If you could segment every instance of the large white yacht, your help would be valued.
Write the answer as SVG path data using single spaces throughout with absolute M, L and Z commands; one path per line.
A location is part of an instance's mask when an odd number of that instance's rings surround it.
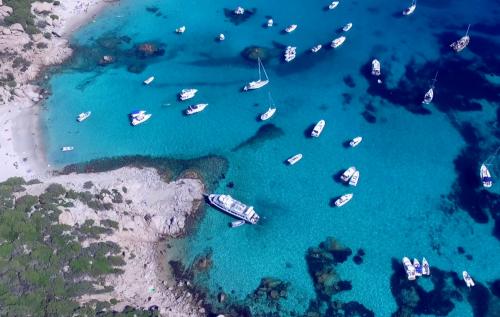
M 197 104 L 189 106 L 187 110 L 186 108 L 186 114 L 189 115 L 190 115 L 201 112 L 202 111 L 209 105 L 205 103 L 200 103 L 202 104 Z
M 467 286 L 467 287 L 471 288 L 471 287 L 475 286 L 475 284 L 473 280 L 470 275 L 469 275 L 467 271 L 463 271 L 462 273 L 463 277 L 464 280 Z
M 244 91 L 253 90 L 261 88 L 269 83 L 269 79 L 265 70 L 264 66 L 261 61 L 259 57 L 258 59 L 258 65 L 259 79 L 256 81 L 252 81 L 245 85 L 243 89 Z M 263 72 L 265 76 L 265 77 L 264 81 L 261 77 L 261 66 Z
M 292 61 L 296 56 L 296 47 L 288 46 L 287 47 L 284 54 L 285 61 L 288 62 Z
M 416 7 L 416 0 L 413 0 L 413 1 L 410 7 L 409 7 L 403 11 L 403 15 L 407 16 L 412 14 L 415 11 Z
M 131 122 L 132 125 L 135 126 L 140 124 L 148 120 L 152 115 L 153 114 L 147 114 L 146 111 L 142 110 L 137 110 L 139 111 L 135 111 L 130 114 Z
M 314 127 L 312 131 L 311 132 L 311 136 L 314 137 L 319 137 L 322 132 L 324 128 L 326 123 L 325 120 L 320 120 Z
M 243 220 L 252 224 L 256 224 L 260 218 L 258 214 L 254 210 L 252 206 L 248 206 L 233 198 L 229 195 L 210 194 L 208 197 L 209 202 L 215 207 L 235 217 Z
M 353 195 L 352 193 L 347 193 L 349 194 L 345 194 L 338 198 L 335 202 L 335 206 L 340 207 L 341 207 L 347 203 L 352 199 Z
M 408 277 L 408 280 L 415 280 L 416 278 L 416 272 L 415 268 L 408 257 L 404 257 L 402 260 L 406 272 Z
M 303 155 L 300 153 L 298 154 L 297 154 L 293 156 L 288 159 L 287 158 L 287 162 L 291 165 L 293 165 L 302 159 Z
M 493 182 L 492 181 L 491 175 L 488 169 L 485 164 L 482 164 L 480 168 L 480 174 L 481 180 L 483 187 L 488 188 L 492 187 Z
M 79 122 L 81 122 L 85 120 L 89 117 L 90 117 L 91 113 L 91 111 L 86 111 L 88 112 L 81 113 L 78 115 L 77 120 Z
M 346 38 L 345 36 L 341 36 L 337 38 L 332 41 L 331 46 L 331 47 L 336 48 L 340 46 L 345 42 Z
M 355 147 L 361 143 L 363 139 L 361 136 L 360 136 L 353 138 L 349 143 L 350 147 Z
M 352 177 L 356 170 L 357 169 L 353 166 L 350 167 L 344 171 L 344 172 L 340 177 L 341 180 L 345 182 L 348 182 L 351 177 Z
M 294 29 L 295 31 L 298 25 L 294 24 L 292 24 L 288 26 L 285 30 L 285 32 L 290 33 L 294 31 Z
M 452 43 L 450 46 L 451 48 L 457 52 L 459 52 L 463 50 L 469 43 L 470 42 L 470 38 L 468 34 L 470 28 L 470 24 L 469 23 L 466 34 L 457 41 Z
M 360 172 L 357 169 L 351 177 L 349 181 L 349 185 L 353 186 L 357 186 L 359 179 Z
M 381 72 L 381 66 L 380 62 L 376 59 L 373 59 L 372 64 L 372 69 L 371 74 L 375 76 L 380 76 Z
M 192 88 L 188 88 L 190 89 L 182 89 L 180 93 L 179 94 L 179 99 L 183 101 L 186 100 L 190 99 L 194 97 L 198 91 L 199 90 Z

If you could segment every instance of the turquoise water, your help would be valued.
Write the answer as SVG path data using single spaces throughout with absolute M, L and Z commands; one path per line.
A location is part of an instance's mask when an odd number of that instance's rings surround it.
M 474 173 L 499 141 L 492 133 L 497 131 L 500 65 L 493 49 L 499 46 L 494 4 L 482 0 L 471 4 L 465 1 L 420 2 L 414 15 L 404 18 L 398 15 L 408 4 L 401 1 L 342 1 L 335 11 L 322 10 L 329 3 L 294 1 L 283 3 L 264 1 L 188 1 L 176 2 L 124 0 L 74 36 L 77 53 L 65 69 L 50 79 L 52 93 L 45 116 L 47 153 L 50 161 L 57 166 L 104 157 L 139 154 L 185 158 L 214 154 L 228 158 L 229 170 L 216 192 L 226 193 L 253 205 L 262 218 L 259 225 L 228 229 L 229 217 L 209 207 L 194 234 L 181 243 L 186 247 L 186 264 L 209 247 L 212 251 L 213 264 L 208 279 L 201 282 L 215 294 L 221 288 L 240 301 L 257 288 L 262 277 L 272 276 L 290 283 L 287 299 L 283 300 L 279 315 L 304 312 L 316 295 L 305 257 L 306 251 L 332 236 L 355 252 L 361 247 L 366 253 L 360 266 L 350 260 L 335 268 L 342 279 L 351 281 L 353 289 L 334 295 L 334 299 L 359 302 L 377 316 L 389 316 L 399 308 L 391 292 L 392 259 L 426 256 L 432 267 L 457 272 L 465 269 L 485 287 L 500 276 L 498 239 L 492 236 L 494 221 L 477 221 L 465 204 L 460 206 L 454 194 L 468 195 L 466 190 L 459 191 L 461 171 L 454 162 L 463 151 L 476 155 L 471 159 Z M 245 93 L 239 92 L 245 83 L 257 77 L 256 63 L 241 58 L 240 52 L 251 44 L 268 48 L 271 58 L 264 61 L 271 83 L 260 90 Z M 489 77 L 483 81 L 474 80 L 470 100 L 482 104 L 481 111 L 467 112 L 447 96 L 456 96 L 469 72 L 483 73 L 487 64 Z M 176 101 L 176 95 L 183 87 L 200 89 L 193 102 L 208 102 L 206 111 L 187 118 L 182 112 L 190 103 Z M 346 22 L 354 22 L 343 46 L 336 50 L 325 49 L 313 56 L 307 50 L 319 43 L 328 44 Z M 430 115 L 414 114 L 437 68 L 440 73 Z M 473 24 L 471 45 L 457 57 L 446 50 L 448 37 L 458 40 L 469 22 Z M 140 61 L 133 56 L 133 46 L 151 40 L 165 49 L 165 55 Z M 349 189 L 335 180 L 336 173 L 354 164 L 361 172 L 359 186 Z M 271 92 L 278 109 L 267 131 L 251 139 L 264 124 L 255 118 L 267 109 L 267 92 Z M 381 86 L 362 76 L 363 67 L 375 57 L 381 61 L 384 82 Z M 224 16 L 224 8 L 233 9 L 238 5 L 257 10 L 249 19 L 237 25 Z M 140 107 L 154 116 L 142 126 L 130 127 L 127 114 Z M 298 46 L 298 59 L 285 65 L 278 57 L 284 44 Z M 465 301 L 456 299 L 449 316 L 471 316 L 474 308 Z M 322 118 L 328 123 L 319 139 L 307 138 L 308 128 Z M 355 198 L 343 208 L 330 208 L 331 199 L 352 191 Z M 483 139 L 475 143 L 465 136 L 462 124 L 469 121 Z M 115 54 L 118 62 L 105 67 L 95 66 L 100 55 Z M 365 140 L 355 149 L 346 149 L 342 143 L 360 134 Z M 286 166 L 283 161 L 300 151 L 305 157 L 295 166 Z M 139 74 L 127 72 L 127 66 L 141 62 L 148 66 Z M 90 109 L 94 114 L 86 121 L 77 125 L 75 115 Z M 279 31 L 293 22 L 300 26 L 294 33 L 283 35 Z M 132 41 L 104 47 L 122 36 L 129 36 Z M 277 27 L 262 28 L 269 15 L 273 17 Z M 157 78 L 149 87 L 140 83 L 152 74 Z M 75 151 L 62 153 L 58 150 L 65 145 L 75 145 Z M 186 33 L 178 36 L 173 30 L 186 24 Z M 484 210 L 500 218 L 494 204 Z M 214 41 L 219 32 L 227 35 L 224 42 Z M 494 174 L 499 171 L 498 160 L 491 160 Z M 456 252 L 461 245 L 472 260 Z M 417 283 L 432 289 L 423 278 Z M 158 7 L 156 14 L 145 8 Z M 480 190 L 470 185 L 472 193 Z

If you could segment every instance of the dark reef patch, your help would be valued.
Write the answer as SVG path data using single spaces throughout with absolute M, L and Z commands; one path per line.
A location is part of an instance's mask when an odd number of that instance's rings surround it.
M 356 86 L 356 84 L 353 77 L 350 75 L 343 77 L 343 81 L 347 87 L 348 86 L 350 88 L 355 88 Z
M 232 149 L 233 152 L 237 151 L 244 148 L 251 147 L 261 146 L 264 142 L 280 137 L 284 135 L 284 131 L 280 128 L 271 123 L 265 124 L 261 126 L 255 134 Z
M 224 14 L 227 19 L 232 23 L 236 25 L 238 25 L 246 21 L 253 15 L 257 12 L 256 8 L 249 9 L 245 9 L 244 13 L 242 14 L 236 14 L 234 13 L 234 9 L 229 9 L 225 8 L 224 10 Z
M 500 279 L 494 280 L 491 284 L 490 288 L 493 295 L 499 298 L 500 298 Z

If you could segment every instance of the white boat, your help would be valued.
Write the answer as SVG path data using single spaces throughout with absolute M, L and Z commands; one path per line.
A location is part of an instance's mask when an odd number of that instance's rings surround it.
M 475 284 L 473 280 L 470 275 L 469 275 L 467 271 L 463 271 L 462 276 L 463 274 L 463 278 L 467 286 L 467 287 L 471 288 L 471 287 L 475 286 Z
M 412 14 L 415 11 L 416 7 L 416 0 L 413 0 L 413 1 L 410 7 L 409 7 L 403 11 L 403 15 L 407 16 Z
M 73 151 L 74 149 L 74 147 L 72 146 L 65 146 L 61 148 L 61 151 L 65 152 L 69 151 Z
M 485 164 L 482 164 L 480 168 L 480 174 L 481 180 L 483 187 L 488 188 L 492 187 L 492 180 L 491 175 L 488 169 Z
M 181 34 L 185 32 L 186 28 L 186 26 L 182 26 L 180 27 L 175 30 L 177 34 L 178 33 Z
M 328 6 L 329 10 L 333 10 L 334 9 L 338 6 L 339 2 L 340 1 L 334 1 Z
M 253 90 L 261 88 L 269 83 L 269 79 L 264 67 L 259 57 L 258 59 L 258 63 L 259 79 L 256 81 L 249 82 L 248 84 L 244 86 L 243 90 L 245 91 L 249 90 Z M 262 80 L 261 75 L 261 66 L 262 68 L 263 73 L 264 71 L 265 78 L 266 79 Z
M 182 89 L 180 93 L 179 94 L 179 99 L 183 101 L 186 100 L 190 99 L 194 97 L 198 91 L 199 90 L 192 88 L 188 88 L 190 89 Z
M 289 25 L 285 30 L 285 32 L 290 33 L 294 31 L 294 29 L 295 31 L 298 25 L 294 24 L 291 25 Z
M 345 42 L 346 38 L 345 36 L 340 36 L 340 37 L 333 40 L 331 44 L 331 47 L 336 48 L 340 46 Z
M 91 113 L 91 111 L 86 111 L 88 112 L 81 113 L 78 115 L 77 120 L 79 122 L 81 122 L 85 120 L 89 117 L 90 117 Z
M 293 156 L 288 159 L 287 158 L 287 162 L 291 165 L 293 165 L 302 159 L 303 155 L 300 153 L 298 154 L 297 154 Z
M 220 35 L 219 33 L 219 38 L 218 36 L 219 41 L 224 41 L 225 39 L 225 35 L 221 33 Z
M 343 195 L 335 201 L 335 206 L 340 207 L 341 207 L 351 200 L 353 196 L 353 194 L 352 193 L 348 193 Z
M 232 228 L 238 227 L 244 225 L 245 223 L 245 221 L 243 220 L 239 220 L 231 222 L 231 224 L 230 224 Z
M 422 102 L 424 104 L 429 104 L 432 102 L 434 95 L 433 88 L 434 90 L 434 85 L 437 80 L 438 71 L 436 74 L 431 85 L 429 89 L 424 96 L 424 98 Z
M 320 49 L 321 51 L 322 46 L 323 45 L 319 44 L 317 45 L 312 48 L 311 49 L 312 52 L 315 53 L 319 51 Z
M 402 260 L 406 272 L 408 277 L 408 280 L 414 280 L 416 279 L 416 275 L 415 268 L 408 257 L 404 257 Z
M 422 275 L 430 275 L 430 267 L 428 262 L 425 257 L 422 260 Z
M 269 28 L 273 26 L 274 22 L 273 19 L 269 19 L 267 22 L 267 27 L 269 27 Z
M 325 120 L 320 120 L 314 127 L 312 131 L 311 132 L 311 136 L 314 137 L 319 137 L 322 132 L 324 128 L 326 123 Z
M 349 143 L 350 147 L 355 147 L 361 143 L 363 139 L 361 136 L 360 136 L 353 138 Z
M 135 111 L 130 114 L 131 120 L 131 124 L 134 126 L 138 125 L 148 120 L 152 115 L 153 114 L 147 114 L 146 111 L 142 110 L 138 110 L 140 111 Z
M 373 59 L 372 62 L 372 67 L 371 74 L 374 76 L 380 76 L 381 72 L 381 66 L 380 62 L 376 59 Z
M 234 10 L 234 14 L 237 15 L 243 15 L 245 13 L 245 9 L 243 7 L 239 6 Z
M 146 85 L 148 85 L 152 82 L 153 82 L 155 78 L 156 77 L 152 76 L 150 77 L 143 81 L 145 82 L 142 82 Z
M 350 23 L 348 23 L 341 29 L 345 32 L 346 32 L 350 30 L 352 28 L 353 24 L 349 22 Z
M 351 177 L 352 177 L 356 170 L 357 169 L 353 166 L 350 167 L 344 171 L 344 172 L 340 177 L 341 180 L 345 182 L 348 182 Z
M 286 62 L 289 62 L 296 58 L 296 47 L 288 46 L 287 47 L 284 54 L 284 58 Z
M 202 111 L 209 105 L 205 103 L 200 103 L 202 104 L 197 104 L 189 106 L 187 110 L 185 111 L 187 115 L 190 115 L 201 112 Z
M 470 38 L 468 34 L 470 28 L 470 24 L 469 23 L 466 34 L 457 41 L 450 44 L 450 47 L 457 52 L 459 52 L 463 50 L 469 43 L 470 42 Z
M 360 172 L 357 169 L 352 176 L 349 181 L 349 185 L 353 186 L 357 186 L 359 179 Z
M 274 105 L 274 100 L 273 102 L 270 92 L 269 95 L 269 100 L 270 104 L 268 110 L 260 116 L 260 119 L 263 121 L 270 119 L 275 113 L 277 109 L 276 108 Z
M 254 210 L 252 206 L 248 206 L 237 200 L 228 195 L 211 194 L 207 196 L 211 205 L 235 217 L 255 225 L 259 221 L 260 217 Z
M 421 266 L 419 261 L 415 258 L 414 257 L 413 263 L 414 269 L 415 267 L 415 272 L 416 276 L 422 276 L 422 266 Z

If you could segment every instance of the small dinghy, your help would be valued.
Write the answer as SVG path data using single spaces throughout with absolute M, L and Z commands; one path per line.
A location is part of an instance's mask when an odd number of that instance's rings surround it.
M 61 151 L 64 152 L 73 151 L 74 149 L 74 147 L 72 146 L 65 146 L 61 148 Z
M 147 85 L 151 84 L 154 80 L 155 78 L 156 77 L 152 76 L 143 81 L 144 84 Z
M 267 22 L 267 26 L 268 28 L 272 27 L 274 23 L 273 19 L 269 19 Z
M 335 206 L 340 207 L 344 206 L 346 204 L 352 199 L 353 195 L 352 193 L 348 193 L 348 194 L 343 195 L 335 201 Z
M 287 158 L 287 162 L 290 164 L 288 165 L 293 165 L 295 164 L 302 159 L 303 155 L 300 153 L 298 154 L 297 154 L 293 156 L 288 159 Z
M 408 257 L 404 257 L 402 260 L 406 273 L 408 277 L 408 280 L 415 280 L 416 278 L 416 273 L 414 265 L 413 265 Z
M 338 6 L 339 2 L 340 1 L 334 1 L 328 6 L 329 10 L 333 10 L 334 9 Z
M 412 12 L 413 14 L 416 8 L 416 0 L 413 0 L 412 5 L 403 11 L 403 15 L 407 16 L 412 14 Z
M 179 34 L 183 34 L 185 32 L 186 28 L 186 26 L 182 26 L 178 28 L 174 31 Z
M 238 221 L 234 221 L 230 223 L 230 226 L 233 228 L 241 226 L 245 224 L 245 221 L 243 220 L 236 220 Z
M 436 80 L 437 82 L 437 77 L 438 73 L 437 71 L 436 74 L 429 89 L 426 93 L 422 102 L 424 104 L 430 104 L 432 101 L 434 96 L 434 92 L 433 91 Z
M 352 186 L 357 186 L 359 179 L 360 172 L 357 169 L 351 177 L 349 181 L 349 185 Z
M 416 276 L 422 276 L 422 266 L 421 266 L 419 261 L 415 258 L 414 257 L 413 263 L 414 269 L 415 267 L 415 272 Z
M 314 127 L 311 133 L 311 136 L 314 137 L 319 137 L 321 134 L 324 128 L 326 123 L 325 120 L 320 120 Z
M 430 275 L 430 267 L 428 262 L 425 257 L 422 260 L 422 275 L 428 275 L 426 276 Z
M 463 274 L 463 278 L 467 286 L 467 287 L 471 288 L 471 287 L 475 286 L 475 284 L 473 280 L 470 275 L 469 275 L 467 271 L 463 271 L 462 276 Z
M 361 136 L 359 136 L 354 138 L 349 142 L 349 146 L 351 147 L 355 147 L 361 143 L 363 139 Z
M 296 30 L 298 26 L 299 25 L 293 24 L 291 25 L 289 25 L 285 30 L 286 33 L 290 33 Z
M 483 187 L 488 188 L 492 187 L 493 182 L 492 181 L 491 175 L 488 169 L 485 164 L 482 164 L 480 168 L 480 174 L 481 180 Z
M 91 113 L 91 111 L 86 111 L 88 112 L 81 113 L 78 115 L 77 120 L 79 122 L 81 122 L 85 120 L 89 117 L 90 117 Z
M 470 41 L 470 38 L 468 34 L 469 30 L 471 25 L 469 24 L 467 29 L 466 34 L 457 41 L 450 44 L 450 46 L 454 51 L 459 52 L 466 48 Z
M 219 38 L 218 36 L 219 41 L 224 41 L 225 39 L 225 35 L 221 33 L 220 35 L 219 33 Z
M 345 33 L 346 32 L 350 30 L 352 28 L 353 24 L 350 22 L 346 24 L 342 29 Z
M 341 180 L 345 182 L 348 182 L 355 172 L 356 170 L 357 169 L 353 166 L 350 167 L 344 171 L 344 172 L 340 177 Z

